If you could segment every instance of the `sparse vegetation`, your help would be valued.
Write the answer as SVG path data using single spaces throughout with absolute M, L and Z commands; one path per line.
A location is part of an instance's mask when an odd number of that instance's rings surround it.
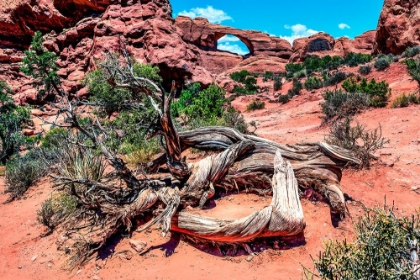
M 420 46 L 414 46 L 416 47 L 407 48 L 404 52 L 402 56 L 407 58 L 411 58 L 415 56 L 420 53 Z
M 276 76 L 274 79 L 274 82 L 273 87 L 274 91 L 278 91 L 282 89 L 283 84 L 280 76 Z
M 340 90 L 333 91 L 326 91 L 323 95 L 325 102 L 320 105 L 324 114 L 324 122 L 329 122 L 332 120 L 339 120 L 348 117 L 353 116 L 369 107 L 369 98 L 366 94 L 362 93 L 347 93 Z
M 238 95 L 244 95 L 253 94 L 257 93 L 259 88 L 257 84 L 257 80 L 252 75 L 252 74 L 245 70 L 243 70 L 239 72 L 235 72 L 230 75 L 231 78 L 235 81 L 243 84 L 245 86 L 235 86 L 233 90 L 233 92 L 237 94 Z
M 411 104 L 420 104 L 420 100 L 419 96 L 415 94 L 411 94 L 407 95 L 404 93 L 403 94 L 396 98 L 391 105 L 391 108 L 400 108 L 407 107 Z
M 356 93 L 356 92 L 368 94 L 370 99 L 369 105 L 375 107 L 382 107 L 386 106 L 386 104 L 389 98 L 391 90 L 388 85 L 385 81 L 377 82 L 373 78 L 369 83 L 365 77 L 358 83 L 354 76 L 344 81 L 342 85 L 343 89 L 350 93 Z
M 413 245 L 419 240 L 420 232 L 419 219 L 418 215 L 411 217 L 397 217 L 392 206 L 389 210 L 386 206 L 381 208 L 366 209 L 364 215 L 354 225 L 356 236 L 353 241 L 330 241 L 325 244 L 325 250 L 315 259 L 313 259 L 317 272 L 313 273 L 306 270 L 305 274 L 311 279 L 315 278 L 329 279 L 418 279 L 414 274 L 417 264 L 413 262 L 410 255 Z
M 358 72 L 362 75 L 367 75 L 371 72 L 371 68 L 373 68 L 368 64 L 366 65 L 364 65 L 360 66 Z
M 407 67 L 407 69 L 410 75 L 412 76 L 413 80 L 417 81 L 417 82 L 420 87 L 420 60 L 418 59 L 408 59 L 402 62 L 405 63 Z
M 347 77 L 346 73 L 339 71 L 338 71 L 333 74 L 334 75 L 328 76 L 326 73 L 324 76 L 324 82 L 325 86 L 337 85 L 339 83 L 345 80 Z
M 10 96 L 12 91 L 4 81 L 0 81 L 0 164 L 3 165 L 24 147 L 33 144 L 34 140 L 23 135 L 21 131 L 24 126 L 30 123 L 30 112 L 26 108 L 15 105 Z
M 306 90 L 310 91 L 310 90 L 322 88 L 324 85 L 321 79 L 317 77 L 310 77 L 305 81 L 304 85 Z
M 375 69 L 379 71 L 383 71 L 384 70 L 390 66 L 390 61 L 389 57 L 385 57 L 387 56 L 379 58 L 374 62 L 374 65 Z
M 290 96 L 287 94 L 281 94 L 280 96 L 279 94 L 278 101 L 279 102 L 284 104 L 289 102 L 290 100 Z
M 265 102 L 261 101 L 252 101 L 251 103 L 247 105 L 247 111 L 251 111 L 263 109 L 265 108 Z
M 367 130 L 364 126 L 357 122 L 355 126 L 351 126 L 352 118 L 346 116 L 343 120 L 336 122 L 331 126 L 329 134 L 325 137 L 325 141 L 330 144 L 342 147 L 351 151 L 359 158 L 362 163 L 359 167 L 362 168 L 369 168 L 372 160 L 377 158 L 373 155 L 378 149 L 382 149 L 389 141 L 382 137 L 382 130 L 381 126 L 371 131 Z

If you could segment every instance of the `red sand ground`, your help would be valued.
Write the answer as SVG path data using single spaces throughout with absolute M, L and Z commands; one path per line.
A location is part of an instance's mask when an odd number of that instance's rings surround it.
M 303 279 L 302 264 L 309 268 L 313 268 L 310 255 L 315 256 L 323 249 L 323 242 L 332 239 L 341 240 L 352 237 L 353 232 L 350 217 L 339 223 L 338 229 L 332 226 L 329 209 L 325 203 L 302 200 L 307 227 L 304 233 L 304 242 L 295 246 L 284 246 L 279 250 L 270 249 L 264 250 L 249 263 L 243 251 L 236 257 L 222 257 L 216 250 L 192 245 L 183 241 L 178 244 L 160 236 L 160 232 L 156 229 L 145 233 L 133 233 L 132 239 L 147 242 L 147 246 L 162 245 L 159 249 L 152 250 L 144 256 L 140 256 L 131 249 L 128 238 L 117 241 L 104 252 L 99 259 L 94 260 L 78 271 L 68 272 L 61 268 L 66 260 L 56 249 L 56 234 L 42 238 L 38 237 L 45 231 L 36 220 L 36 211 L 51 192 L 49 185 L 45 180 L 29 191 L 24 199 L 0 206 L 0 279 L 203 279 L 272 279 Z M 363 202 L 367 206 L 383 205 L 385 195 L 388 204 L 395 203 L 397 214 L 410 214 L 420 208 L 420 132 L 418 128 L 420 117 L 420 105 L 400 109 L 373 109 L 360 114 L 356 119 L 372 129 L 381 122 L 384 136 L 390 139 L 389 147 L 378 152 L 380 159 L 370 170 L 356 171 L 348 170 L 344 171 L 342 183 L 343 192 L 353 199 Z M 255 120 L 259 127 L 257 132 L 260 136 L 283 143 L 292 143 L 310 141 L 321 141 L 328 131 L 328 127 L 321 127 L 320 110 L 321 92 L 312 93 L 306 92 L 285 105 L 267 102 L 266 109 L 244 113 L 247 120 Z M 270 203 L 270 198 L 263 198 L 252 195 L 240 194 L 218 200 L 215 208 L 210 210 L 213 216 L 224 216 L 245 215 Z M 417 84 L 409 79 L 404 66 L 395 62 L 386 72 L 376 72 L 368 76 L 387 80 L 393 90 L 391 100 L 403 92 L 411 93 L 417 91 Z M 243 97 L 234 101 L 234 106 L 244 111 L 251 98 Z M 349 202 L 349 209 L 353 216 L 359 216 L 363 211 L 356 202 Z M 167 250 L 171 251 L 175 248 L 174 254 L 166 258 Z M 291 85 L 287 83 L 281 92 L 285 93 Z M 0 202 L 6 201 L 7 196 L 0 194 Z M 0 177 L 0 189 L 4 184 L 4 180 Z

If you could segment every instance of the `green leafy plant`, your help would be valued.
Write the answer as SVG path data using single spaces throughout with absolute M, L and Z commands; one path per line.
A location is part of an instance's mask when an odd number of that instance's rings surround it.
M 27 147 L 34 143 L 35 139 L 33 139 L 26 137 L 22 134 L 22 128 L 30 123 L 30 111 L 23 107 L 15 105 L 10 97 L 12 92 L 6 83 L 0 80 L 0 164 L 5 164 L 14 155 L 21 150 L 21 148 Z
M 274 79 L 274 82 L 273 87 L 274 91 L 278 91 L 282 89 L 283 84 L 280 76 L 276 76 Z
M 420 53 L 420 46 L 416 46 L 414 47 L 408 48 L 404 51 L 403 56 L 404 57 L 411 58 L 415 56 Z
M 371 67 L 368 63 L 367 65 L 364 65 L 360 66 L 358 72 L 362 75 L 368 75 L 371 71 Z
M 390 61 L 388 57 L 382 57 L 377 59 L 374 64 L 375 69 L 379 70 L 377 71 L 382 71 L 389 67 L 390 65 Z
M 306 275 L 324 279 L 410 279 L 414 280 L 418 278 L 414 274 L 416 264 L 412 262 L 410 252 L 414 239 L 418 242 L 420 235 L 419 218 L 418 214 L 412 217 L 398 217 L 395 213 L 393 208 L 389 209 L 386 207 L 378 208 L 366 209 L 364 215 L 354 225 L 356 236 L 352 242 L 344 241 L 330 241 L 325 244 L 325 250 L 319 254 L 318 258 L 313 259 L 317 273 L 313 273 L 306 271 Z
M 386 104 L 389 98 L 391 90 L 388 85 L 385 81 L 377 82 L 373 79 L 369 82 L 367 82 L 366 78 L 363 78 L 359 84 L 356 79 L 353 77 L 349 78 L 343 82 L 342 87 L 348 92 L 353 93 L 358 92 L 367 94 L 370 98 L 370 106 L 377 107 L 382 107 L 386 106 Z
M 318 89 L 323 87 L 324 85 L 321 79 L 317 77 L 311 77 L 307 79 L 304 84 L 306 90 L 307 89 L 309 91 L 314 89 Z
M 324 77 L 324 82 L 325 86 L 337 85 L 339 83 L 343 81 L 347 78 L 347 74 L 345 72 L 337 71 L 335 73 L 330 76 L 326 75 Z
M 323 95 L 325 102 L 320 105 L 325 116 L 323 117 L 325 122 L 328 122 L 332 120 L 337 120 L 348 117 L 353 116 L 364 109 L 368 108 L 369 104 L 369 98 L 366 94 L 362 93 L 347 93 L 340 90 L 333 91 L 326 91 Z
M 290 100 L 290 96 L 287 94 L 282 94 L 284 95 L 279 95 L 278 99 L 278 103 L 279 102 L 284 104 L 289 102 Z
M 44 41 L 41 32 L 37 31 L 33 37 L 30 49 L 25 51 L 25 56 L 22 61 L 22 65 L 21 70 L 24 74 L 32 77 L 38 89 L 38 98 L 42 99 L 47 96 L 51 97 L 55 97 L 54 90 L 56 94 L 61 94 L 62 92 L 60 88 L 60 78 L 57 73 L 59 69 L 56 63 L 57 57 L 54 53 L 47 51 L 43 46 Z
M 301 91 L 303 88 L 303 86 L 301 82 L 297 79 L 293 79 L 293 88 L 288 90 L 288 94 L 291 98 L 292 97 L 296 95 L 300 95 Z
M 400 108 L 407 107 L 411 104 L 420 104 L 420 99 L 417 94 L 412 94 L 406 95 L 404 92 L 403 94 L 396 98 L 391 105 L 391 108 Z
M 263 109 L 265 108 L 265 102 L 261 101 L 255 101 L 251 102 L 251 103 L 247 105 L 247 111 L 251 111 Z

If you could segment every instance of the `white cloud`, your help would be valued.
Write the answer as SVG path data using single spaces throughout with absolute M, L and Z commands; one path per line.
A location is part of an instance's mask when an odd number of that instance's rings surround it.
M 224 42 L 226 43 L 219 43 L 218 45 L 218 49 L 221 50 L 230 52 L 235 53 L 242 55 L 244 55 L 249 53 L 249 51 L 244 49 L 239 45 L 237 44 L 233 44 L 229 42 Z
M 193 8 L 189 11 L 184 10 L 177 15 L 182 15 L 187 16 L 191 18 L 202 17 L 206 18 L 212 23 L 221 23 L 222 21 L 231 20 L 233 21 L 232 17 L 230 17 L 227 13 L 222 10 L 215 9 L 211 6 L 207 6 L 207 8 Z
M 230 35 L 226 35 L 224 36 L 218 40 L 219 43 L 232 42 L 236 42 L 240 41 L 239 38 L 235 37 L 237 36 Z
M 344 23 L 341 23 L 337 26 L 341 29 L 350 29 L 350 26 L 349 25 Z
M 292 26 L 287 25 L 283 26 L 287 29 L 289 29 L 292 31 L 292 35 L 288 36 L 279 36 L 279 37 L 288 41 L 292 44 L 293 44 L 293 41 L 299 38 L 306 37 L 308 37 L 315 34 L 321 32 L 312 29 L 308 29 L 305 25 L 301 24 L 296 24 Z

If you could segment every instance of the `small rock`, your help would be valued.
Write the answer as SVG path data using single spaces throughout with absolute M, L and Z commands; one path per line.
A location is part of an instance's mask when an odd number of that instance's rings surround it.
M 147 244 L 148 243 L 144 241 L 130 240 L 130 245 L 133 249 L 139 253 L 141 253 L 146 248 Z
M 38 255 L 34 255 L 31 259 L 32 263 L 33 262 L 37 259 Z
M 252 259 L 254 258 L 254 255 L 249 255 L 246 260 L 249 262 L 253 260 Z
M 19 266 L 18 269 L 22 269 L 23 267 L 24 266 Z
M 417 191 L 420 187 L 416 186 L 414 186 L 410 188 L 412 189 L 410 190 Z
M 76 273 L 77 275 L 81 273 L 82 271 L 80 268 Z

